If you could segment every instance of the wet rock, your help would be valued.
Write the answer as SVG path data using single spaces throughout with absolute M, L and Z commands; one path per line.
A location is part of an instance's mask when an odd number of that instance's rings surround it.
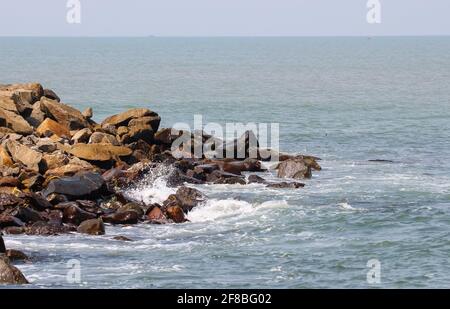
M 249 185 L 251 183 L 259 183 L 263 184 L 266 183 L 266 180 L 263 178 L 257 175 L 251 175 L 248 177 L 248 181 Z
M 31 170 L 35 172 L 39 172 L 39 165 L 42 159 L 42 154 L 34 150 L 15 141 L 9 140 L 6 142 L 6 146 L 13 160 L 17 163 L 21 163 L 28 167 Z
M 91 107 L 87 108 L 82 112 L 82 114 L 86 119 L 91 119 L 93 115 L 93 111 Z
M 22 234 L 25 233 L 25 229 L 24 227 L 10 226 L 8 227 L 3 228 L 3 232 L 7 234 L 16 235 Z
M 144 211 L 142 207 L 142 206 L 137 203 L 133 202 L 130 202 L 119 208 L 117 212 L 135 211 L 138 215 L 138 217 L 142 217 L 144 215 Z
M 72 137 L 72 141 L 75 143 L 88 143 L 90 138 L 92 134 L 92 132 L 89 128 L 85 128 L 76 132 Z
M 63 126 L 71 130 L 75 130 L 84 128 L 89 126 L 89 124 L 84 116 L 76 109 L 67 105 L 54 100 L 51 100 L 44 97 L 41 100 L 41 109 L 49 116 Z
M 302 158 L 296 158 L 294 159 L 289 159 L 284 161 L 279 164 L 278 171 L 278 177 L 283 178 L 291 178 L 298 179 L 311 178 L 311 167 L 307 166 Z
M 30 226 L 25 227 L 25 233 L 28 235 L 41 235 L 52 236 L 67 233 L 73 230 L 69 227 L 65 226 L 59 226 L 51 224 L 47 222 L 41 221 L 39 221 L 34 223 Z
M 10 262 L 8 258 L 3 254 L 4 255 L 0 255 L 0 284 L 13 284 L 17 285 L 22 284 L 27 284 L 29 283 L 20 270 L 14 266 L 10 264 Z
M 21 227 L 25 226 L 25 223 L 19 219 L 15 217 L 10 215 L 0 214 L 0 228 L 4 228 L 14 226 Z
M 104 222 L 114 224 L 134 224 L 138 223 L 139 217 L 139 215 L 134 211 L 124 210 L 126 211 L 117 212 L 109 215 L 103 216 L 102 217 L 104 221 Z
M 25 194 L 25 199 L 29 205 L 38 210 L 43 211 L 47 209 L 52 208 L 52 204 L 48 201 L 39 193 L 38 193 L 29 192 Z
M 127 237 L 123 236 L 114 236 L 113 239 L 115 240 L 122 241 L 126 241 L 128 242 L 133 241 L 133 240 Z
M 16 261 L 29 262 L 30 260 L 30 259 L 26 254 L 21 251 L 13 249 L 9 249 L 7 250 L 6 251 L 6 255 L 10 261 Z
M 103 222 L 101 218 L 97 219 L 93 219 L 87 220 L 81 223 L 77 229 L 78 232 L 81 233 L 92 235 L 104 235 L 105 233 L 105 227 Z
M 220 178 L 214 181 L 215 184 L 236 184 L 245 185 L 246 183 L 246 182 L 243 178 L 237 177 L 231 177 L 227 178 Z
M 90 136 L 89 143 L 92 144 L 99 144 L 99 143 L 115 145 L 115 146 L 119 146 L 121 144 L 117 141 L 116 137 L 110 134 L 99 132 L 95 132 Z
M 175 194 L 178 204 L 183 210 L 186 213 L 190 211 L 196 206 L 200 203 L 204 201 L 204 196 L 199 190 L 192 188 L 183 186 L 179 188 L 178 188 Z
M 97 161 L 108 161 L 120 157 L 127 156 L 132 154 L 132 150 L 130 148 L 123 146 L 116 146 L 109 144 L 83 144 L 79 144 L 73 145 L 69 152 L 73 155 L 81 159 Z
M 43 96 L 49 99 L 54 100 L 58 102 L 60 102 L 60 98 L 59 97 L 53 90 L 49 89 L 44 89 L 43 92 Z
M 290 188 L 292 189 L 301 188 L 305 186 L 305 184 L 297 182 L 281 182 L 279 183 L 272 183 L 267 185 L 267 187 L 272 188 Z
M 151 110 L 143 108 L 135 108 L 119 114 L 111 116 L 105 119 L 102 123 L 102 125 L 105 124 L 111 124 L 115 126 L 127 126 L 130 120 L 132 119 L 144 117 L 149 116 L 158 116 L 156 113 L 151 111 Z
M 6 110 L 4 110 L 0 109 L 0 126 L 4 126 L 11 129 L 15 132 L 19 134 L 26 135 L 32 134 L 33 132 L 33 127 L 21 116 L 13 112 Z
M 104 181 L 100 174 L 91 172 L 87 172 L 80 175 L 76 175 L 71 177 L 64 177 L 59 179 L 55 179 L 51 181 L 47 187 L 43 192 L 43 196 L 47 196 L 53 193 L 63 194 L 68 197 L 77 198 L 94 195 L 98 194 L 104 185 Z
M 18 207 L 10 214 L 13 216 L 19 219 L 23 222 L 28 223 L 32 223 L 36 222 L 44 220 L 43 219 L 43 218 L 40 214 L 40 213 L 29 207 Z
M 73 203 L 73 205 L 71 205 L 65 208 L 63 212 L 63 222 L 78 225 L 82 222 L 90 219 L 94 219 L 97 217 L 95 214 L 87 212 L 88 211 L 83 210 L 77 206 L 77 203 Z
M 43 136 L 48 137 L 54 135 L 58 136 L 59 137 L 63 137 L 70 138 L 71 136 L 69 129 L 66 127 L 49 118 L 47 118 L 42 122 L 36 130 L 36 132 L 39 136 Z
M 177 206 L 170 206 L 166 208 L 166 213 L 168 218 L 172 220 L 173 222 L 178 223 L 182 223 L 187 221 L 187 218 L 186 220 L 185 215 L 181 207 Z
M 160 207 L 161 206 L 154 206 L 150 208 L 146 215 L 148 220 L 152 221 L 154 223 L 158 223 L 162 224 L 167 222 L 167 219 Z

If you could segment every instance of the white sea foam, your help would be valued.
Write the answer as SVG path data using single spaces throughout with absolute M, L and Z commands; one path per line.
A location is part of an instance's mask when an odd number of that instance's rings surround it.
M 339 203 L 338 206 L 344 209 L 349 210 L 354 210 L 356 209 L 346 202 L 342 202 L 344 203 Z
M 144 202 L 146 204 L 157 203 L 161 203 L 166 200 L 169 195 L 176 192 L 176 188 L 172 188 L 167 186 L 168 178 L 173 171 L 173 167 L 163 165 L 159 165 L 159 166 L 151 170 L 142 180 L 132 187 L 126 191 L 125 195 L 130 198 L 135 200 Z

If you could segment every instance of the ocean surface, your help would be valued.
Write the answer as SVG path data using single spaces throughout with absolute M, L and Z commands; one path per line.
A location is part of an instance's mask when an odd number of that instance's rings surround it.
M 58 287 L 181 288 L 450 288 L 450 37 L 340 38 L 150 38 L 0 38 L 0 83 L 39 82 L 57 92 L 64 101 L 80 109 L 93 107 L 96 120 L 133 107 L 147 107 L 161 114 L 163 128 L 178 122 L 193 123 L 193 114 L 202 114 L 204 122 L 259 122 L 280 124 L 280 148 L 286 152 L 311 154 L 320 157 L 323 170 L 315 173 L 303 189 L 268 189 L 261 185 L 205 185 L 196 187 L 209 196 L 209 200 L 189 214 L 190 223 L 162 225 L 107 226 L 105 236 L 68 235 L 56 237 L 5 236 L 6 246 L 24 251 L 32 257 L 32 263 L 17 264 L 35 288 Z M 127 193 L 139 199 L 159 201 L 174 190 L 165 186 L 166 171 L 155 171 L 142 183 L 133 184 Z M 71 259 L 80 260 L 81 283 L 67 282 L 67 262 Z M 380 262 L 379 284 L 366 280 L 371 258 Z M 136 240 L 130 243 L 112 240 L 114 235 L 123 235 Z M 274 172 L 266 172 L 263 177 L 274 179 Z M 378 159 L 392 162 L 371 162 Z

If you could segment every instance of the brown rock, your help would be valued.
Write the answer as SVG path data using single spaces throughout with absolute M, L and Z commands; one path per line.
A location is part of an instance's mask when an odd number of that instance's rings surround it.
M 18 113 L 14 100 L 9 97 L 5 96 L 1 96 L 0 99 L 0 109 L 7 110 L 16 113 Z
M 149 125 L 152 128 L 153 132 L 157 132 L 160 124 L 161 118 L 158 116 L 147 116 L 145 117 L 137 118 L 130 120 L 128 126 L 131 127 L 136 126 L 141 127 Z
M 139 215 L 137 216 L 141 217 L 144 215 L 144 211 L 142 207 L 142 206 L 137 203 L 133 202 L 130 202 L 126 204 L 118 209 L 118 212 L 133 211 L 134 211 Z
M 13 159 L 17 163 L 21 163 L 28 167 L 31 171 L 39 172 L 39 165 L 42 160 L 42 154 L 34 150 L 15 141 L 9 140 L 6 142 L 6 146 Z
M 138 223 L 139 217 L 140 216 L 136 213 L 138 212 L 132 211 L 127 210 L 125 211 L 118 212 L 108 215 L 102 217 L 104 221 L 105 222 L 113 224 L 134 224 Z
M 182 223 L 186 221 L 188 221 L 187 220 L 181 207 L 177 206 L 168 206 L 166 210 L 167 217 L 172 220 L 176 223 Z
M 148 220 L 153 221 L 163 222 L 166 221 L 166 217 L 160 208 L 161 207 L 155 206 L 148 212 L 147 216 Z
M 135 142 L 139 140 L 142 140 L 148 143 L 152 143 L 153 142 L 154 132 L 151 127 L 150 125 L 138 125 L 134 126 L 130 126 L 129 128 L 129 132 L 125 134 L 121 137 L 121 142 L 125 144 L 129 144 Z
M 82 112 L 82 114 L 86 119 L 88 119 L 92 118 L 93 114 L 93 111 L 91 107 L 87 108 Z
M 9 167 L 13 166 L 14 163 L 6 150 L 1 144 L 0 146 L 0 166 L 7 166 Z
M 124 126 L 119 126 L 121 127 L 118 127 L 116 132 L 119 137 L 120 137 L 129 132 L 129 131 L 128 127 Z
M 63 137 L 70 138 L 71 136 L 69 129 L 66 127 L 49 118 L 46 118 L 39 126 L 36 130 L 36 133 L 41 136 L 47 136 L 56 135 L 59 137 Z
M 120 144 L 117 140 L 115 136 L 105 133 L 99 132 L 95 132 L 90 136 L 89 143 L 92 144 L 97 144 L 101 143 L 115 145 L 115 146 L 119 146 Z
M 2 126 L 3 121 L 4 125 L 5 126 L 11 129 L 15 132 L 19 134 L 26 135 L 32 134 L 33 133 L 33 129 L 27 121 L 21 116 L 13 112 L 6 110 L 4 110 L 0 109 L 0 126 Z
M 263 178 L 257 175 L 250 175 L 248 178 L 248 183 L 266 183 L 266 180 Z
M 88 143 L 89 139 L 92 134 L 92 132 L 89 128 L 85 128 L 78 131 L 72 136 L 72 141 L 73 139 L 74 143 Z
M 105 227 L 103 222 L 101 218 L 97 219 L 93 219 L 87 220 L 81 223 L 77 229 L 78 232 L 81 233 L 92 235 L 104 235 L 105 233 Z
M 89 126 L 89 124 L 84 116 L 76 109 L 65 104 L 52 100 L 48 99 L 44 97 L 40 100 L 42 110 L 48 115 L 54 119 L 63 126 L 71 130 L 81 129 Z
M 113 238 L 114 240 L 125 241 L 133 241 L 133 240 L 127 237 L 123 236 L 114 236 Z
M 9 259 L 11 261 L 20 261 L 29 262 L 30 260 L 30 259 L 26 254 L 21 251 L 13 249 L 10 249 L 6 250 L 6 255 Z
M 41 109 L 41 103 L 39 102 L 35 102 L 37 103 L 33 104 L 31 113 L 26 119 L 26 120 L 33 128 L 37 128 L 45 119 L 45 114 Z
M 20 270 L 14 266 L 10 264 L 8 257 L 4 255 L 0 255 L 0 284 L 27 284 L 29 283 Z
M 303 158 L 297 158 L 293 159 L 289 159 L 284 161 L 279 164 L 278 169 L 278 177 L 283 178 L 293 178 L 298 179 L 311 178 L 311 167 L 307 166 L 304 161 Z
M 68 176 L 72 176 L 76 174 L 77 173 L 85 171 L 94 171 L 98 169 L 92 165 L 88 162 L 77 158 L 73 158 L 68 161 L 68 163 L 51 169 L 48 169 L 45 173 L 45 177 L 58 176 L 56 177 Z
M 63 212 L 63 222 L 68 223 L 72 223 L 76 225 L 78 225 L 85 220 L 94 219 L 96 218 L 96 215 L 83 210 L 77 206 L 77 203 L 73 203 L 73 205 L 71 205 L 65 208 Z
M 44 93 L 44 91 L 41 85 L 37 83 L 29 83 L 27 84 L 18 84 L 0 85 L 0 95 L 4 95 L 10 97 L 12 97 L 15 92 L 23 90 L 30 90 L 32 93 L 32 101 L 35 102 L 39 100 L 40 98 Z
M 0 187 L 5 186 L 13 187 L 17 187 L 20 186 L 20 181 L 15 177 L 1 177 L 0 180 Z
M 60 98 L 59 97 L 53 90 L 49 89 L 44 89 L 43 92 L 43 96 L 44 96 L 49 99 L 54 100 L 58 102 L 60 102 Z
M 109 144 L 76 144 L 71 147 L 68 151 L 73 155 L 81 159 L 89 160 L 102 161 L 108 161 L 123 156 L 127 156 L 132 154 L 132 150 L 127 147 L 121 146 L 116 146 Z
M 51 154 L 45 153 L 43 155 L 43 162 L 47 170 L 50 170 L 55 169 L 61 167 L 65 165 L 69 162 L 69 158 L 65 155 L 61 153 L 55 153 Z
M 14 100 L 17 110 L 20 114 L 24 114 L 29 115 L 33 109 L 32 104 L 34 103 L 33 98 L 33 92 L 30 90 L 18 90 L 13 93 L 12 98 Z
M 111 116 L 105 119 L 102 123 L 103 124 L 111 124 L 115 126 L 127 126 L 130 120 L 132 119 L 139 118 L 147 116 L 158 116 L 156 113 L 148 109 L 142 108 L 135 108 L 119 114 Z

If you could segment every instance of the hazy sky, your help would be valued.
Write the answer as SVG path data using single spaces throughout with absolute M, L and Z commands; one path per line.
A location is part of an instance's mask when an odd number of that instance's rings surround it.
M 381 4 L 381 24 L 368 24 L 366 20 L 367 8 L 367 0 L 79 0 L 81 4 L 81 24 L 69 24 L 66 20 L 67 10 L 67 0 L 0 0 L 0 36 L 146 36 L 150 35 L 163 36 L 304 36 L 327 35 L 450 35 L 450 0 L 379 0 Z

